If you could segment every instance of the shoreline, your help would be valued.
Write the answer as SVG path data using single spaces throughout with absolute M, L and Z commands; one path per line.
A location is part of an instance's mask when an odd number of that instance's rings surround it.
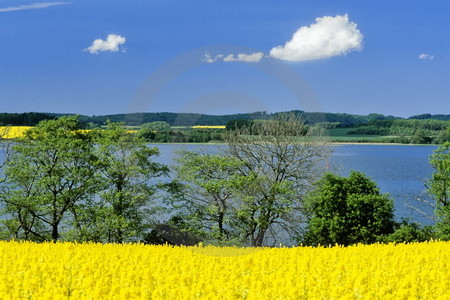
M 398 146 L 433 146 L 437 147 L 440 144 L 414 144 L 394 143 L 372 142 L 348 142 L 332 141 L 330 142 L 326 142 L 326 144 L 335 145 L 375 145 Z M 147 145 L 166 145 L 164 144 L 171 145 L 223 145 L 227 143 L 216 141 L 214 142 L 204 142 L 200 143 L 184 142 L 147 142 Z M 1 138 L 0 143 L 5 142 L 10 142 L 15 140 L 15 138 Z
M 439 144 L 412 144 L 394 143 L 390 143 L 370 142 L 326 142 L 326 144 L 337 145 L 376 145 L 397 146 L 439 146 Z M 170 142 L 166 143 L 162 142 L 158 143 L 149 142 L 148 145 L 202 145 L 225 145 L 226 143 L 215 142 L 195 143 L 172 143 Z
M 337 145 L 377 145 L 396 146 L 439 146 L 439 144 L 412 144 L 394 143 L 390 143 L 370 142 L 366 142 L 368 143 L 362 142 L 329 142 L 330 144 Z

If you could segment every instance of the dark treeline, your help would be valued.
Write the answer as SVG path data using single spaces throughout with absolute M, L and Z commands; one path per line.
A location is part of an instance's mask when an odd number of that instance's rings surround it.
M 137 134 L 148 142 L 153 143 L 198 143 L 219 142 L 223 141 L 223 130 L 206 129 L 206 130 L 199 129 L 185 130 L 172 130 L 152 131 L 140 129 Z
M 450 115 L 440 114 L 419 114 L 421 115 L 417 115 L 409 117 L 409 119 L 417 119 L 421 120 L 428 119 L 439 120 L 446 121 L 450 121 Z
M 34 126 L 43 120 L 56 119 L 56 117 L 49 114 L 32 112 L 27 113 L 0 113 L 0 125 L 23 126 Z
M 155 113 L 138 113 L 118 114 L 98 116 L 86 116 L 80 115 L 79 119 L 81 123 L 92 123 L 100 125 L 105 124 L 108 120 L 112 122 L 124 122 L 125 125 L 130 126 L 140 126 L 146 123 L 159 122 L 165 122 L 172 126 L 184 126 L 207 125 L 224 125 L 227 121 L 239 119 L 246 119 L 250 120 L 255 119 L 265 119 L 268 115 L 264 112 L 258 112 L 243 114 L 217 115 L 211 115 L 192 113 L 157 112 Z M 58 117 L 65 115 L 63 114 L 53 114 Z
M 275 118 L 284 114 L 295 114 L 302 117 L 308 125 L 313 125 L 320 123 L 328 123 L 333 124 L 338 127 L 353 127 L 363 125 L 374 119 L 397 119 L 397 117 L 390 116 L 386 116 L 379 114 L 359 115 L 342 113 L 332 113 L 306 112 L 300 110 L 272 113 L 260 112 L 236 114 L 218 115 L 213 115 L 190 113 L 173 113 L 169 112 L 147 113 L 139 113 L 119 114 L 99 116 L 80 116 L 81 123 L 94 123 L 102 126 L 108 120 L 115 122 L 123 122 L 129 126 L 139 126 L 146 123 L 163 121 L 168 123 L 171 126 L 218 125 L 224 125 L 228 122 L 236 120 L 265 120 Z M 59 117 L 64 114 L 52 114 Z
M 113 115 L 92 116 L 80 115 L 79 119 L 82 124 L 86 124 L 91 123 L 99 125 L 105 125 L 108 120 L 114 122 L 123 122 L 128 126 L 140 126 L 146 123 L 163 121 L 172 126 L 216 125 L 225 125 L 227 122 L 235 120 L 261 120 L 273 118 L 288 113 L 293 113 L 300 116 L 310 125 L 320 124 L 326 127 L 357 127 L 367 125 L 374 121 L 383 120 L 397 120 L 402 118 L 373 113 L 368 115 L 360 115 L 341 113 L 332 113 L 306 112 L 298 110 L 297 111 L 273 113 L 261 112 L 220 115 L 213 115 L 190 113 L 175 113 L 167 112 L 145 113 L 111 114 Z M 35 126 L 40 120 L 53 119 L 63 116 L 72 115 L 70 114 L 40 113 L 31 112 L 29 113 L 0 113 L 0 124 L 6 125 L 23 126 Z M 427 120 L 433 120 L 450 121 L 450 115 L 439 115 L 423 114 L 411 117 L 408 119 Z

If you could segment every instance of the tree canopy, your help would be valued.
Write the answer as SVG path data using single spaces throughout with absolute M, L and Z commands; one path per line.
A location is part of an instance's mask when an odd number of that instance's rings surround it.
M 307 198 L 306 212 L 309 217 L 308 225 L 304 237 L 304 243 L 310 245 L 332 245 L 336 244 L 347 245 L 358 243 L 374 243 L 381 236 L 393 233 L 395 224 L 393 201 L 386 195 L 382 195 L 375 183 L 362 173 L 353 171 L 348 178 L 328 173 L 319 181 L 317 188 Z
M 196 215 L 205 217 L 193 217 L 193 213 L 189 214 L 196 222 L 195 226 L 203 232 L 239 242 L 244 245 L 260 246 L 273 244 L 289 237 L 297 237 L 301 230 L 303 201 L 304 196 L 318 178 L 324 167 L 320 163 L 327 158 L 331 150 L 317 133 L 309 129 L 299 115 L 282 115 L 272 120 L 253 122 L 229 132 L 225 135 L 226 146 L 224 152 L 217 155 L 203 155 L 185 152 L 179 160 L 181 164 L 179 177 L 190 185 L 186 192 L 190 201 L 196 200 Z
M 4 166 L 5 179 L 0 196 L 6 218 L 3 222 L 7 229 L 10 237 L 40 241 L 75 240 L 84 241 L 113 242 L 136 241 L 143 237 L 143 231 L 148 229 L 149 220 L 156 205 L 151 202 L 152 198 L 166 183 L 162 184 L 159 179 L 168 173 L 168 167 L 152 161 L 153 156 L 158 155 L 158 150 L 147 146 L 137 135 L 128 131 L 123 124 L 109 123 L 105 130 L 91 131 L 81 130 L 81 125 L 77 116 L 70 116 L 52 120 L 42 121 L 34 128 L 27 131 L 24 137 L 15 141 Z
M 12 149 L 12 153 L 7 161 L 4 171 L 8 185 L 2 196 L 6 211 L 12 217 L 8 225 L 16 237 L 23 237 L 27 239 L 48 240 L 57 241 L 60 237 L 63 224 L 76 208 L 78 203 L 87 201 L 97 191 L 99 179 L 95 172 L 93 151 L 94 147 L 91 135 L 81 131 L 78 119 L 73 116 L 49 121 L 42 121 L 34 128 L 28 130 L 23 138 L 19 139 Z

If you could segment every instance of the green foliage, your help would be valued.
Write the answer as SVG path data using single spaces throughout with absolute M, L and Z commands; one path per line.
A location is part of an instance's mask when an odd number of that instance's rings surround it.
M 306 202 L 306 212 L 309 217 L 308 223 L 304 237 L 304 243 L 310 245 L 332 245 L 336 244 L 347 245 L 358 243 L 372 243 L 376 241 L 378 236 L 392 233 L 394 229 L 393 201 L 386 195 L 382 195 L 374 182 L 361 173 L 357 172 L 352 172 L 348 178 L 342 177 L 329 173 L 326 174 L 319 182 L 316 190 L 311 193 Z
M 156 205 L 153 201 L 157 192 L 170 187 L 171 183 L 161 183 L 157 180 L 168 174 L 168 168 L 164 165 L 153 162 L 152 158 L 159 153 L 157 149 L 147 147 L 145 141 L 126 129 L 123 124 L 108 123 L 106 130 L 96 130 L 89 132 L 82 130 L 77 116 L 69 116 L 54 120 L 42 121 L 34 128 L 26 132 L 24 137 L 16 140 L 5 164 L 6 181 L 0 194 L 0 199 L 4 208 L 3 212 L 6 217 L 3 221 L 4 237 L 41 241 L 50 240 L 70 240 L 108 242 L 138 241 L 148 229 L 150 222 L 149 218 L 155 211 Z
M 101 129 L 101 126 L 95 123 L 91 122 L 90 122 L 84 126 L 87 129 L 91 129 L 89 130 L 96 129 Z
M 318 122 L 313 125 L 321 128 L 328 129 L 333 129 L 337 128 L 341 126 L 341 123 L 339 122 Z
M 142 138 L 148 141 L 152 141 L 155 140 L 156 135 L 161 133 L 162 132 L 166 132 L 171 130 L 171 129 L 170 125 L 166 122 L 162 121 L 155 121 L 157 122 L 146 123 L 142 125 L 138 132 L 138 135 Z
M 139 136 L 148 142 L 157 143 L 207 143 L 213 141 L 223 141 L 222 130 L 212 129 L 199 129 L 179 130 L 157 131 L 141 129 L 138 133 Z
M 235 158 L 219 154 L 215 155 L 207 154 L 203 155 L 195 152 L 182 151 L 176 160 L 179 164 L 176 168 L 177 178 L 183 182 L 187 183 L 174 203 L 175 209 L 181 210 L 179 214 L 184 220 L 186 230 L 204 238 L 204 242 L 217 244 L 232 243 L 232 240 L 236 240 L 236 236 L 233 229 L 234 216 L 236 212 L 236 205 L 235 191 L 237 183 L 243 176 L 238 174 L 243 167 L 242 162 Z
M 166 131 L 171 129 L 170 124 L 164 121 L 157 121 L 155 122 L 145 123 L 141 126 L 141 130 L 143 129 L 147 130 L 156 131 Z
M 152 157 L 159 155 L 158 149 L 147 147 L 144 140 L 134 133 L 128 131 L 123 124 L 108 122 L 106 130 L 97 131 L 95 155 L 97 159 L 96 166 L 104 185 L 100 193 L 100 198 L 95 204 L 97 209 L 76 220 L 78 228 L 88 228 L 82 232 L 95 232 L 100 241 L 115 242 L 121 243 L 142 235 L 149 225 L 147 218 L 151 213 L 150 208 L 156 207 L 149 202 L 158 190 L 156 184 L 149 184 L 156 179 L 167 175 L 169 170 L 166 166 L 153 162 Z M 94 236 L 80 236 L 81 239 L 94 240 Z M 93 218 L 97 222 L 92 222 Z
M 222 125 L 227 124 L 231 126 L 238 120 L 266 120 L 281 117 L 286 114 L 293 114 L 304 119 L 308 125 L 327 126 L 336 126 L 340 128 L 361 127 L 367 126 L 370 128 L 361 128 L 360 133 L 367 132 L 364 134 L 373 135 L 378 135 L 372 126 L 374 122 L 395 120 L 406 121 L 405 125 L 400 123 L 400 128 L 394 130 L 396 135 L 403 135 L 398 133 L 399 131 L 406 135 L 412 136 L 415 131 L 410 131 L 406 134 L 406 128 L 418 120 L 433 123 L 436 121 L 450 121 L 450 115 L 437 115 L 425 114 L 411 117 L 407 120 L 392 116 L 387 116 L 380 114 L 359 115 L 340 113 L 330 113 L 308 112 L 296 110 L 297 111 L 275 113 L 271 114 L 264 112 L 258 112 L 241 114 L 219 115 L 212 115 L 189 113 L 171 113 L 167 112 L 149 113 L 137 113 L 121 114 L 98 116 L 79 116 L 80 123 L 85 124 L 92 123 L 100 125 L 104 125 L 109 120 L 113 122 L 123 122 L 128 126 L 140 126 L 147 123 L 162 122 L 168 123 L 171 126 L 217 125 Z M 48 113 L 44 114 L 40 113 L 34 113 L 14 114 L 2 113 L 0 116 L 0 123 L 10 125 L 33 126 L 43 119 L 53 119 L 68 115 L 62 114 Z M 168 128 L 160 131 L 168 131 Z M 379 128 L 380 124 L 374 126 Z M 381 127 L 390 127 L 383 125 Z M 438 129 L 431 129 L 435 131 Z
M 244 127 L 248 127 L 252 125 L 253 121 L 251 120 L 244 119 L 241 119 L 237 120 L 231 120 L 226 123 L 226 130 L 233 130 L 240 129 Z
M 368 125 L 361 126 L 349 132 L 351 134 L 378 135 L 397 136 L 397 138 L 393 138 L 392 142 L 419 144 L 427 144 L 445 141 L 449 138 L 449 133 L 450 123 L 447 121 L 428 119 L 410 119 L 406 120 L 402 119 L 392 120 L 381 120 L 375 119 L 366 124 Z
M 387 243 L 405 243 L 422 242 L 430 240 L 434 238 L 435 234 L 433 226 L 428 226 L 420 227 L 420 225 L 416 223 L 411 223 L 404 219 L 402 222 L 396 225 L 395 231 L 391 234 L 387 235 L 379 236 L 377 240 L 378 242 Z
M 5 171 L 7 187 L 1 197 L 6 213 L 12 220 L 7 222 L 9 227 L 15 227 L 14 236 L 20 238 L 39 240 L 51 240 L 55 241 L 59 239 L 64 222 L 72 217 L 76 210 L 79 203 L 86 203 L 99 187 L 99 179 L 95 172 L 93 151 L 94 147 L 91 135 L 79 131 L 80 124 L 76 116 L 61 118 L 57 120 L 42 121 L 34 128 L 26 132 L 25 137 L 16 141 L 12 149 L 13 153 L 5 164 Z
M 443 144 L 447 142 L 450 142 L 450 128 L 446 130 L 443 130 L 439 131 L 438 136 L 437 136 L 435 141 L 439 144 Z
M 207 236 L 209 241 L 222 244 L 226 243 L 259 246 L 270 244 L 280 240 L 281 236 L 285 238 L 297 236 L 301 228 L 301 211 L 303 207 L 303 197 L 305 193 L 317 179 L 320 171 L 317 164 L 329 155 L 331 149 L 322 142 L 321 137 L 311 136 L 312 132 L 297 115 L 280 115 L 277 119 L 255 122 L 251 122 L 249 126 L 244 126 L 229 131 L 224 135 L 228 146 L 224 152 L 216 155 L 185 152 L 179 159 L 178 177 L 187 183 L 182 198 L 175 200 L 179 207 L 187 211 L 185 221 L 190 225 L 191 231 L 201 236 Z
M 445 240 L 450 240 L 450 143 L 446 143 L 438 147 L 438 148 L 430 158 L 430 163 L 434 170 L 431 178 L 427 183 L 428 191 L 435 201 L 435 206 L 436 210 L 435 213 L 438 219 L 437 224 L 438 237 Z
M 432 138 L 428 136 L 425 130 L 423 129 L 417 129 L 414 133 L 410 140 L 412 144 L 428 144 L 432 142 Z
M 305 193 L 311 188 L 321 172 L 318 162 L 322 161 L 327 158 L 331 150 L 323 141 L 321 133 L 313 130 L 305 124 L 304 119 L 298 114 L 280 114 L 274 119 L 252 123 L 251 127 L 246 127 L 229 132 L 226 136 L 228 155 L 239 160 L 244 166 L 240 173 L 244 175 L 238 182 L 238 197 L 240 202 L 237 212 L 237 221 L 236 226 L 245 242 L 254 246 L 259 246 L 279 241 L 280 235 L 296 237 L 301 230 L 303 202 Z
M 412 116 L 407 119 L 417 119 L 421 120 L 426 119 L 430 119 L 446 121 L 450 121 L 450 115 L 440 114 L 422 114 L 420 115 Z

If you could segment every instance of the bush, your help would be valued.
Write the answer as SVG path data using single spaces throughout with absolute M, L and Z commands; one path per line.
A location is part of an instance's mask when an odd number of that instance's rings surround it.
M 397 224 L 396 229 L 392 234 L 384 236 L 380 236 L 378 239 L 379 242 L 386 243 L 391 243 L 389 242 L 397 243 L 401 243 L 422 242 L 430 240 L 434 238 L 435 236 L 434 230 L 432 226 L 425 226 L 422 229 L 418 223 L 410 223 L 406 220 L 403 220 L 401 223 Z
M 395 224 L 393 210 L 393 201 L 386 195 L 382 195 L 374 182 L 361 173 L 353 171 L 348 178 L 338 176 L 328 172 L 319 182 L 317 188 L 308 197 L 306 203 L 306 213 L 309 219 L 303 242 L 308 245 L 331 245 L 335 244 L 346 245 L 358 243 L 375 243 L 379 235 L 387 235 L 393 233 Z

